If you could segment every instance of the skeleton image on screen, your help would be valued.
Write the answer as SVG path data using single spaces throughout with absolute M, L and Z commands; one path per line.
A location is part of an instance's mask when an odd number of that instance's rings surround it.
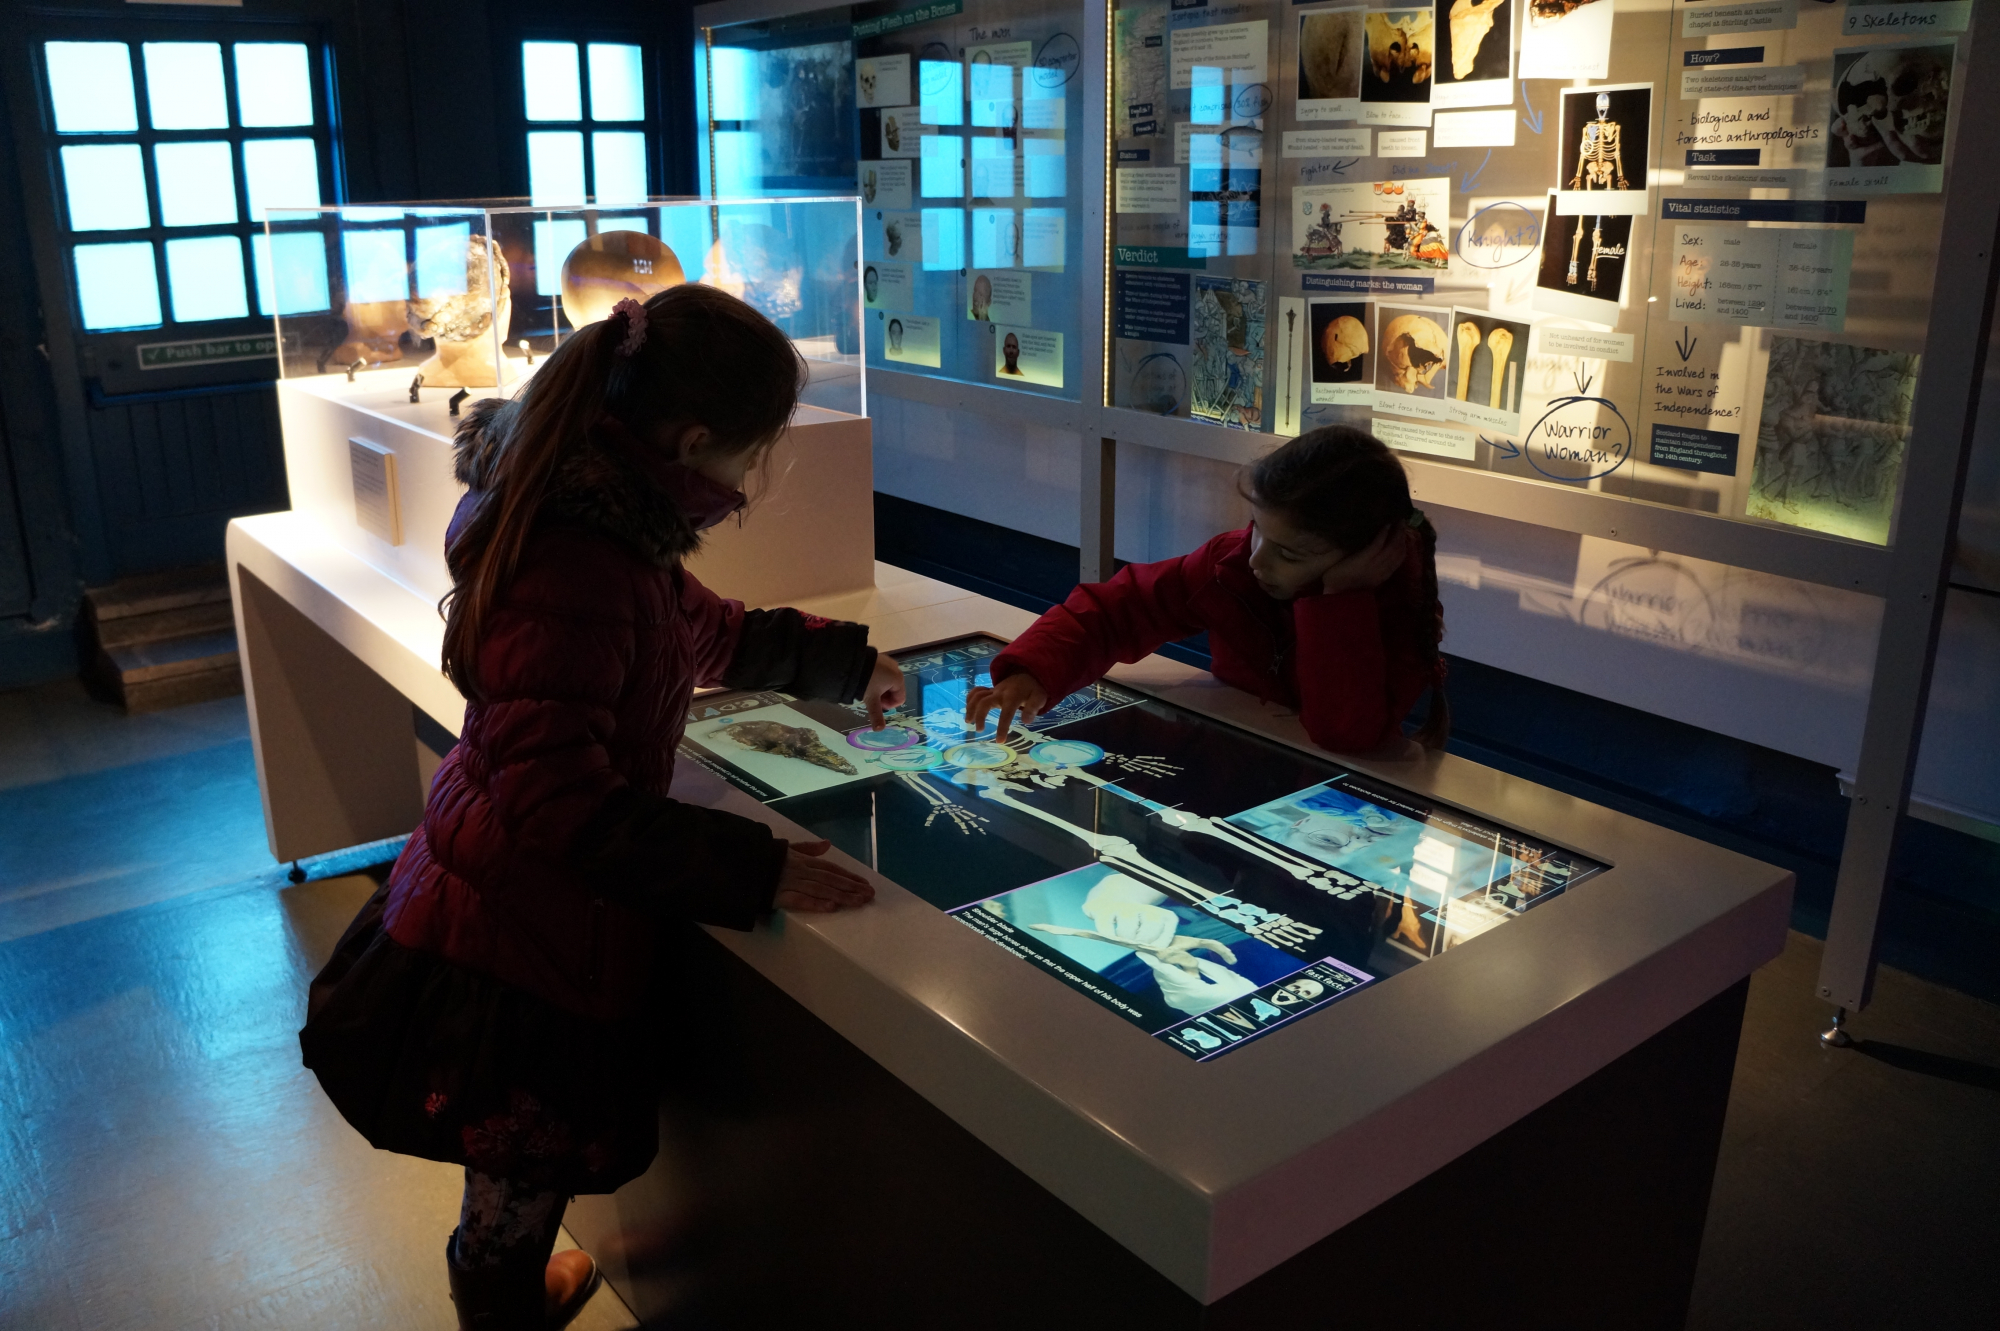
M 804 761 L 846 775 L 857 774 L 854 766 L 829 749 L 809 728 L 785 726 L 776 722 L 740 722 L 723 728 L 719 733 L 729 740 L 746 748 Z

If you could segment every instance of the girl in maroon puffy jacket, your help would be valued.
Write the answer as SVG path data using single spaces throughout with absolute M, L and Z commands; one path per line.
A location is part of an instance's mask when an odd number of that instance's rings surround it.
M 1406 746 L 1401 723 L 1426 690 L 1433 696 L 1418 742 L 1442 748 L 1450 725 L 1439 646 L 1444 628 L 1435 572 L 1436 531 L 1412 504 L 1404 468 L 1382 443 L 1360 429 L 1333 425 L 1293 439 L 1246 469 L 1241 485 L 1254 521 L 1180 558 L 1124 568 L 1108 582 L 1081 586 L 994 659 L 991 687 L 972 691 L 968 718 L 977 726 L 996 707 L 1003 738 L 1016 715 L 1028 723 L 1050 703 L 1101 677 L 1114 662 L 1135 662 L 1167 643 L 1207 631 L 1214 674 L 1226 684 L 1297 709 L 1309 738 L 1323 748 L 1353 754 L 1399 752 Z
M 792 417 L 802 365 L 783 333 L 745 304 L 708 286 L 681 285 L 575 332 L 511 403 L 478 403 L 458 433 L 458 475 L 469 487 L 446 537 L 452 577 L 442 665 L 468 702 L 459 742 L 436 772 L 421 825 L 312 988 L 302 1049 L 340 1112 L 377 1147 L 466 1166 L 461 1222 L 447 1244 L 448 1275 L 462 1328 L 562 1326 L 596 1289 L 596 1264 L 580 1252 L 550 1257 L 567 1196 L 610 1191 L 643 1171 L 656 1151 L 657 1088 L 646 1056 L 649 1002 L 677 933 L 689 920 L 743 929 L 774 908 L 825 912 L 868 902 L 868 882 L 821 859 L 828 843 L 786 843 L 749 818 L 674 801 L 667 792 L 693 689 L 717 684 L 868 703 L 875 718 L 904 697 L 900 670 L 867 646 L 867 629 L 786 610 L 749 611 L 706 590 L 681 566 L 707 528 L 743 507 L 743 479 Z

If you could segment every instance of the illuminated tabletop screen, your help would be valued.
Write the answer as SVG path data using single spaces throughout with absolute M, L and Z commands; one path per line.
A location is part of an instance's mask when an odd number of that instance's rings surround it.
M 883 732 L 870 731 L 864 709 L 762 692 L 711 693 L 693 701 L 682 753 L 1023 959 L 1197 1060 L 1210 1059 L 1472 938 L 1608 867 L 1310 755 L 1106 681 L 1072 694 L 1005 743 L 965 725 L 966 698 L 1005 643 L 972 636 L 901 656 L 909 697 Z

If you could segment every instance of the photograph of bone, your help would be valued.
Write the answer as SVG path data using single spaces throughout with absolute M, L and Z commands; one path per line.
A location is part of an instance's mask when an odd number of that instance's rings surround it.
M 1549 195 L 1542 234 L 1541 262 L 1532 299 L 1535 311 L 1569 316 L 1611 326 L 1618 322 L 1634 220 L 1630 215 L 1563 216 L 1558 211 L 1556 194 Z
M 1512 435 L 1521 433 L 1520 405 L 1531 325 L 1478 311 L 1454 310 L 1449 377 L 1452 395 L 1451 418 Z
M 1368 405 L 1373 402 L 1372 309 L 1367 303 L 1336 300 L 1312 300 L 1308 302 L 1310 403 L 1317 405 L 1338 404 Z
M 1511 80 L 1516 8 L 1513 0 L 1435 0 L 1434 13 L 1435 53 L 1433 106 L 1463 107 L 1509 104 L 1515 97 Z
M 1363 12 L 1357 9 L 1306 13 L 1299 19 L 1298 121 L 1352 119 L 1355 113 L 1360 93 L 1364 53 Z
M 1599 79 L 1607 77 L 1614 15 L 1614 0 L 1523 0 L 1525 11 L 1521 25 L 1518 77 L 1522 78 Z
M 1934 192 L 1941 189 L 1945 140 L 1950 114 L 1954 45 L 1946 43 L 1921 46 L 1877 47 L 1835 51 L 1826 158 L 1828 169 L 1895 168 L 1884 187 L 1878 171 L 1868 171 L 1866 188 L 1905 192 Z
M 1430 103 L 1434 78 L 1434 17 L 1430 8 L 1367 11 L 1364 22 L 1365 54 L 1360 93 L 1362 103 Z
M 1378 307 L 1374 375 L 1374 403 L 1377 410 L 1441 421 L 1450 419 L 1447 371 L 1451 350 L 1446 329 L 1451 319 L 1449 310 L 1383 304 Z

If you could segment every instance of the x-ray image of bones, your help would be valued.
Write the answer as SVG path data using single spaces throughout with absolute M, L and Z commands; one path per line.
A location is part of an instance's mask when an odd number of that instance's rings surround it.
M 1448 830 L 1410 818 L 1328 783 L 1230 817 L 1226 823 L 1300 852 L 1397 895 L 1432 904 L 1485 890 L 1520 867 L 1520 862 L 1490 846 L 1470 841 Z
M 1092 865 L 1023 887 L 956 913 L 962 916 L 978 912 L 1003 920 L 1034 942 L 1054 950 L 1134 996 L 1158 996 L 1166 1006 L 1186 1015 L 1198 1015 L 1298 971 L 1299 959 L 1214 916 L 1175 901 L 1165 893 L 1112 867 Z

